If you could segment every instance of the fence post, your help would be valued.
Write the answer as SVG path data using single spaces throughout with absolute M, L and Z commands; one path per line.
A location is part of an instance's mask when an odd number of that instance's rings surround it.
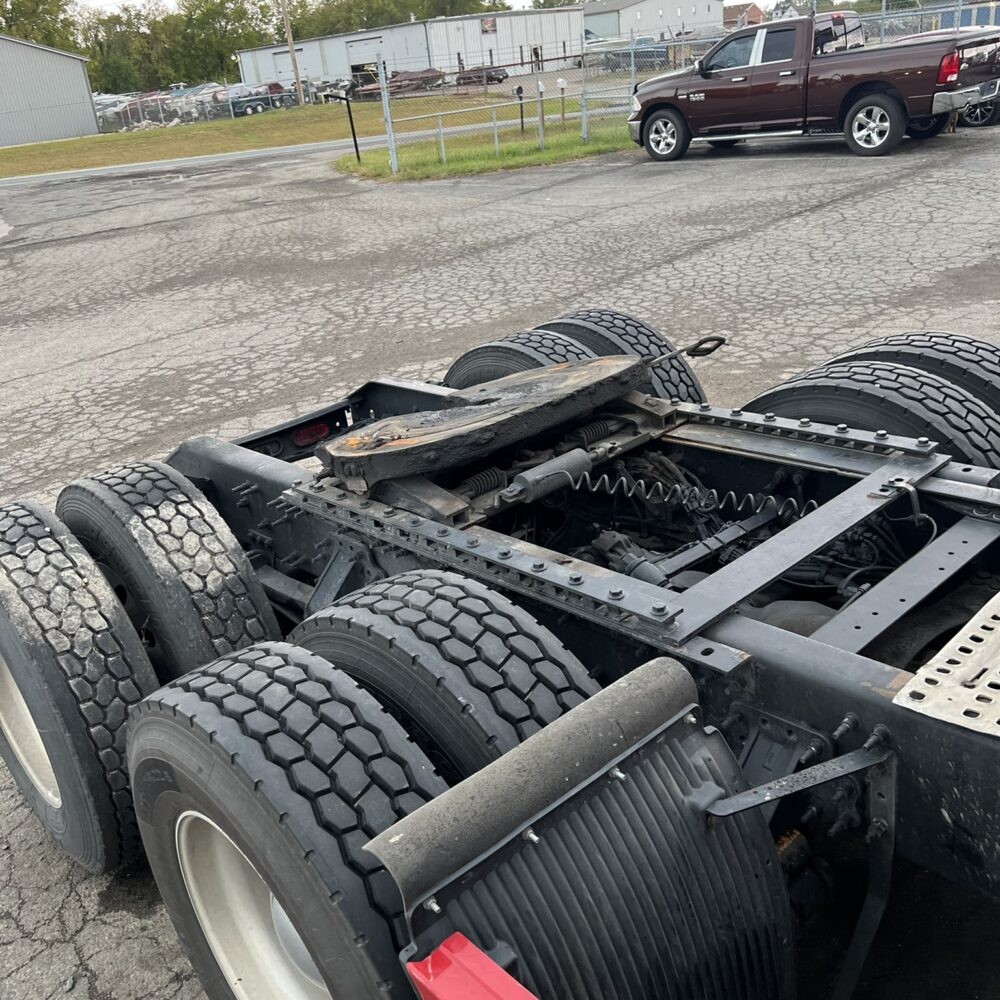
M 398 174 L 399 170 L 394 132 L 392 121 L 387 79 L 381 51 L 377 55 L 377 65 L 383 115 L 385 124 L 391 171 L 393 175 Z
M 880 34 L 880 44 L 884 42 L 885 36 L 885 24 L 887 9 L 887 0 L 882 0 L 881 7 Z
M 447 162 L 442 115 L 437 115 L 437 126 L 439 150 L 439 158 L 441 163 L 444 164 Z
M 499 159 L 500 155 L 500 146 L 498 130 L 497 113 L 495 106 L 492 111 L 492 124 L 495 154 Z
M 539 144 L 539 149 L 544 151 L 544 101 L 543 97 L 544 91 L 544 84 L 536 76 L 537 84 L 537 111 Z
M 630 97 L 635 90 L 636 80 L 635 37 L 634 30 L 630 42 L 630 69 L 629 92 Z
M 585 34 L 581 37 L 581 80 L 580 107 L 581 135 L 581 142 L 586 143 L 588 139 L 587 102 L 587 93 L 588 63 L 586 49 L 586 39 Z

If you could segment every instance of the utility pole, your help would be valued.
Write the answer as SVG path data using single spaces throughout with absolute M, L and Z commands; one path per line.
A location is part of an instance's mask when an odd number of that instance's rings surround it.
M 287 0 L 281 0 L 281 7 L 287 42 L 295 82 L 298 104 L 301 107 L 305 105 L 302 85 L 294 43 L 288 7 Z

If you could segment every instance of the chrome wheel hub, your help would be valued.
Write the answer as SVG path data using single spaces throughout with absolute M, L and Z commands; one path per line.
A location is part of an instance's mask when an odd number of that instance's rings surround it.
M 855 117 L 852 124 L 853 137 L 858 144 L 866 148 L 876 148 L 884 143 L 889 134 L 891 127 L 889 115 L 883 108 L 876 106 L 870 106 L 862 109 Z
M 0 655 L 0 727 L 15 756 L 29 779 L 47 803 L 58 809 L 61 805 L 61 794 L 50 759 L 46 750 L 39 730 L 5 660 Z
M 178 818 L 175 829 L 175 843 L 184 885 L 206 939 L 219 966 L 238 1000 L 262 1000 L 273 997 L 285 1000 L 333 1000 L 292 921 L 250 861 L 216 823 L 196 811 L 187 811 Z
M 667 155 L 674 149 L 677 143 L 677 131 L 675 125 L 669 120 L 662 119 L 653 123 L 650 129 L 649 140 L 655 152 L 660 155 Z

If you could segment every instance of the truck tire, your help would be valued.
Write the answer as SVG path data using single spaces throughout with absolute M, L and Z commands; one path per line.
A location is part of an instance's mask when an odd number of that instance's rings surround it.
M 674 346 L 668 338 L 647 324 L 627 314 L 607 309 L 585 308 L 565 315 L 542 325 L 539 329 L 555 331 L 578 342 L 598 356 L 632 354 L 644 357 L 657 357 L 674 350 Z M 660 398 L 675 398 L 688 402 L 704 402 L 706 397 L 698 378 L 682 355 L 658 363 L 650 369 L 651 391 Z
M 445 386 L 460 389 L 495 380 L 515 373 L 559 363 L 596 357 L 594 353 L 571 339 L 554 332 L 533 330 L 518 333 L 481 345 L 466 352 L 454 362 L 444 378 Z
M 403 573 L 363 588 L 302 622 L 291 634 L 289 640 L 328 659 L 368 690 L 397 718 L 450 782 L 466 777 L 500 756 L 599 690 L 579 661 L 548 630 L 510 600 L 482 584 L 452 572 L 429 570 Z
M 848 146 L 857 156 L 878 156 L 890 154 L 903 139 L 908 121 L 906 110 L 895 97 L 887 93 L 875 92 L 864 96 L 854 103 L 848 111 L 844 121 L 844 133 Z
M 917 140 L 926 140 L 937 136 L 946 128 L 951 116 L 949 112 L 934 116 L 910 119 L 906 127 L 906 135 Z
M 178 936 L 211 1000 L 310 1000 L 322 996 L 359 998 L 411 995 L 397 953 L 405 942 L 401 900 L 389 873 L 363 848 L 367 841 L 446 789 L 428 761 L 390 716 L 346 675 L 318 657 L 285 643 L 264 643 L 225 657 L 182 677 L 137 706 L 130 719 L 129 762 L 135 776 L 137 811 L 149 863 Z
M 1000 467 L 1000 417 L 965 390 L 933 374 L 913 368 L 880 362 L 859 361 L 830 364 L 799 376 L 765 392 L 746 404 L 745 409 L 757 412 L 773 412 L 779 416 L 806 417 L 824 423 L 845 423 L 852 427 L 869 430 L 885 429 L 891 433 L 915 438 L 925 436 L 938 442 L 941 451 L 952 455 L 956 460 L 994 468 Z
M 997 124 L 1000 119 L 1000 101 L 993 101 L 970 106 L 960 113 L 959 120 L 965 127 L 986 127 Z
M 233 534 L 206 497 L 183 475 L 162 463 L 149 461 L 120 467 L 72 483 L 60 493 L 56 510 L 108 578 L 144 643 L 161 684 L 217 657 L 265 639 L 280 637 L 274 613 L 247 558 Z
M 654 161 L 663 162 L 676 160 L 684 156 L 690 144 L 691 133 L 682 115 L 674 109 L 668 108 L 652 112 L 643 126 L 643 145 L 649 157 Z
M 978 399 L 995 413 L 1000 413 L 1000 348 L 992 344 L 962 335 L 930 331 L 905 333 L 877 339 L 847 351 L 833 359 L 830 363 L 857 361 L 875 361 L 915 368 L 938 376 L 958 386 Z
M 0 752 L 28 805 L 44 827 L 79 864 L 93 872 L 108 871 L 141 858 L 141 846 L 126 769 L 125 727 L 128 709 L 158 687 L 144 649 L 116 597 L 86 552 L 65 526 L 44 508 L 25 501 L 0 506 Z

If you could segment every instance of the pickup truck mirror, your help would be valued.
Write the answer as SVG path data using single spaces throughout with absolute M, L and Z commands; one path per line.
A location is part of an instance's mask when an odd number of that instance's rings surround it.
M 694 70 L 701 75 L 703 75 L 703 67 L 702 60 L 699 58 L 694 60 L 693 65 Z

